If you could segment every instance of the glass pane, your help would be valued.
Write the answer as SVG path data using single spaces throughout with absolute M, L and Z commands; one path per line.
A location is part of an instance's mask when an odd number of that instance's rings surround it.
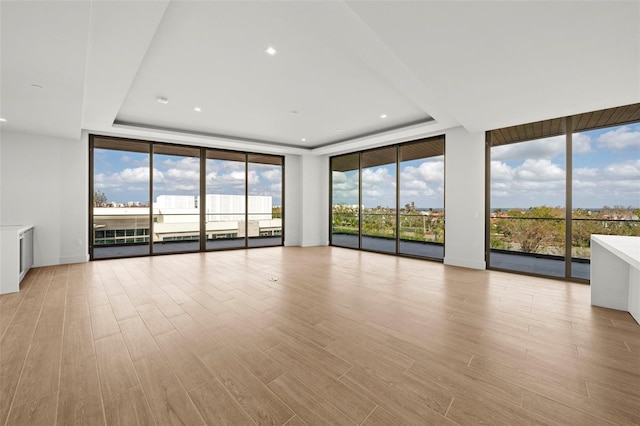
M 362 214 L 362 248 L 376 251 L 396 253 L 396 146 L 369 151 L 362 153 L 362 203 L 363 207 Z
M 331 241 L 333 245 L 337 246 L 355 248 L 359 248 L 359 165 L 360 157 L 358 153 L 331 158 L 332 188 L 332 218 Z
M 572 228 L 572 278 L 590 279 L 590 238 L 594 234 L 640 236 L 640 123 L 626 125 L 594 130 L 573 134 L 572 140 L 573 162 L 572 189 L 573 193 Z
M 153 165 L 153 193 L 154 197 L 153 210 L 153 253 L 162 253 L 196 251 L 200 249 L 199 239 L 200 229 L 199 195 L 200 181 L 200 150 L 196 148 L 156 144 L 154 148 Z
M 130 141 L 115 142 L 107 138 L 95 138 L 93 154 L 93 185 L 94 189 L 93 200 L 93 259 L 134 256 L 149 254 L 149 238 L 138 241 L 129 237 L 137 232 L 149 231 L 149 181 L 150 177 L 149 162 L 150 144 Z
M 399 253 L 439 259 L 444 259 L 444 138 L 434 139 L 400 146 L 400 194 Z
M 566 140 L 564 136 L 547 138 L 510 144 L 491 148 L 491 228 L 490 242 L 491 246 L 490 267 L 553 276 L 565 276 L 564 258 L 565 236 L 565 152 Z
M 206 197 L 205 201 L 206 245 L 207 249 L 219 249 L 245 247 L 245 213 L 246 169 L 245 154 L 220 151 L 208 150 L 206 162 Z
M 246 225 L 249 247 L 279 246 L 283 244 L 282 233 L 282 172 L 283 164 L 282 157 L 264 155 L 250 154 L 248 158 L 248 201 L 248 221 Z

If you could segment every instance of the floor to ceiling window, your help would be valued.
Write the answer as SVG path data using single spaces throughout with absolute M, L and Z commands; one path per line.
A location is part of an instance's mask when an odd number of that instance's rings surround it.
M 259 247 L 281 245 L 283 241 L 282 231 L 283 227 L 283 206 L 282 202 L 283 186 L 283 157 L 278 157 L 254 154 L 249 154 L 247 159 L 248 213 L 248 247 Z
M 91 135 L 90 140 L 90 188 L 92 199 L 90 208 L 91 258 L 96 259 L 236 248 L 283 245 L 284 208 L 282 187 L 284 170 L 284 159 L 280 156 L 227 151 L 188 146 L 148 142 Z
M 361 248 L 375 251 L 396 253 L 396 208 L 397 204 L 396 179 L 397 147 L 393 146 L 362 152 L 361 183 L 362 190 L 361 237 Z
M 331 158 L 331 185 L 332 191 L 331 196 L 332 202 L 331 243 L 336 246 L 352 248 L 359 248 L 360 189 L 359 179 L 360 161 L 360 157 L 359 153 L 355 153 Z
M 533 273 L 544 269 L 548 275 L 564 277 L 565 273 L 564 262 L 565 230 L 565 195 L 566 165 L 565 142 L 563 135 L 492 147 L 491 152 L 491 265 L 497 268 Z
M 490 268 L 588 281 L 590 274 L 590 234 L 640 235 L 640 104 L 637 104 L 495 130 L 487 133 L 488 143 L 487 155 L 490 159 L 489 177 L 487 259 Z
M 640 122 L 606 128 L 577 132 L 572 135 L 573 159 L 572 193 L 573 207 L 571 218 L 571 256 L 574 260 L 574 265 L 586 265 L 590 256 L 590 235 L 594 234 L 640 236 Z M 571 274 L 573 278 L 589 279 L 588 269 L 583 268 L 572 268 Z
M 146 255 L 150 254 L 151 223 L 150 168 L 150 143 L 127 141 L 116 139 L 92 138 L 91 156 L 92 172 L 90 176 L 91 196 L 90 209 L 92 244 L 92 259 Z
M 198 203 L 200 192 L 200 148 L 171 145 L 153 144 L 153 200 L 152 249 L 153 253 L 163 253 L 196 251 L 200 250 L 200 215 Z
M 435 137 L 391 146 L 331 157 L 331 244 L 337 246 L 436 259 L 444 259 L 444 137 Z
M 244 247 L 246 231 L 245 227 L 246 197 L 246 167 L 245 154 L 240 152 L 233 152 L 207 149 L 206 154 L 206 189 L 205 203 L 206 249 L 219 249 Z
M 444 138 L 436 138 L 426 142 L 409 143 L 401 145 L 399 149 L 399 164 L 400 170 L 399 183 L 399 253 L 438 259 L 444 259 Z

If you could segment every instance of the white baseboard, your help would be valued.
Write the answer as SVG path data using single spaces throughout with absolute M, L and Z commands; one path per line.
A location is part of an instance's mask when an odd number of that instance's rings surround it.
M 301 243 L 301 247 L 309 247 L 322 246 L 326 246 L 328 245 L 328 241 L 312 240 L 308 240 L 310 241 L 304 241 Z
M 474 269 L 485 270 L 486 268 L 486 261 L 475 261 L 467 259 L 458 259 L 445 256 L 444 260 L 444 264 L 446 265 L 462 267 Z
M 68 256 L 57 258 L 48 258 L 42 259 L 34 263 L 33 267 L 39 267 L 52 266 L 66 264 L 81 263 L 85 263 L 89 261 L 89 255 Z
M 85 263 L 89 261 L 89 256 L 88 254 L 86 255 L 73 256 L 69 256 L 61 257 L 60 260 L 60 264 L 84 263 Z

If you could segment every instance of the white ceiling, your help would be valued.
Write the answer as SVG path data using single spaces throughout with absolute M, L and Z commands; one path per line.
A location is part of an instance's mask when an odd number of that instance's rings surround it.
M 0 1 L 0 116 L 6 119 L 1 129 L 75 139 L 85 130 L 226 147 L 247 146 L 260 151 L 329 153 L 373 143 L 380 144 L 435 134 L 460 125 L 474 132 L 577 113 L 640 102 L 640 1 L 552 2 L 316 1 L 312 2 L 140 1 L 47 2 Z M 264 52 L 269 45 L 278 50 L 273 57 Z M 159 96 L 169 99 L 165 106 L 155 101 Z

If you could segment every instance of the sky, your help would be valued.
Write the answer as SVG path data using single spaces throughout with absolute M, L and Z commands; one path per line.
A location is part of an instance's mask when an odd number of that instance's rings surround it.
M 146 203 L 149 199 L 149 154 L 101 149 L 94 149 L 94 189 L 103 191 L 109 201 L 124 203 L 135 201 Z M 154 199 L 160 195 L 198 195 L 199 185 L 200 167 L 198 158 L 163 155 L 154 155 Z M 206 181 L 208 194 L 222 194 L 243 195 L 245 190 L 245 167 L 243 162 L 207 159 Z M 282 180 L 281 166 L 249 163 L 248 178 L 249 194 L 272 196 L 273 206 L 281 206 Z
M 438 156 L 429 158 L 400 162 L 400 206 L 413 202 L 416 208 L 429 209 L 427 208 L 440 209 L 444 208 L 444 156 Z M 395 164 L 362 169 L 362 204 L 367 208 L 380 206 L 385 207 L 395 208 L 396 168 Z M 358 205 L 358 171 L 341 172 L 333 171 L 332 176 L 333 204 Z
M 640 123 L 631 125 L 620 126 L 573 134 L 573 192 L 572 196 L 573 208 L 598 208 L 606 205 L 611 206 L 640 207 Z M 554 137 L 496 147 L 491 149 L 491 208 L 526 208 L 543 205 L 565 207 L 565 183 L 566 169 L 565 136 Z
M 614 205 L 640 207 L 640 123 L 573 134 L 573 207 L 594 208 Z M 491 149 L 491 208 L 526 208 L 543 205 L 556 207 L 565 205 L 565 151 L 564 136 L 560 136 L 495 147 Z M 95 187 L 105 193 L 110 202 L 148 201 L 149 158 L 147 154 L 99 149 L 95 149 Z M 416 208 L 444 208 L 444 156 L 400 162 L 400 206 L 413 202 Z M 154 162 L 154 195 L 198 195 L 199 160 L 194 158 L 156 155 Z M 395 207 L 396 166 L 393 164 L 362 169 L 363 206 L 368 207 Z M 244 194 L 244 163 L 208 159 L 207 164 L 207 193 Z M 274 206 L 281 205 L 282 167 L 250 163 L 248 179 L 250 195 L 272 195 Z M 333 203 L 358 205 L 358 172 L 333 172 Z
M 640 123 L 620 126 L 573 134 L 573 207 L 592 208 L 611 206 L 640 207 Z M 535 206 L 565 206 L 566 166 L 565 137 L 560 136 L 496 147 L 491 149 L 491 208 L 527 208 Z M 444 208 L 444 157 L 434 157 L 400 163 L 400 206 L 413 201 L 418 208 Z M 395 164 L 362 170 L 363 204 L 366 208 L 380 206 L 393 208 L 395 203 L 396 169 Z M 357 171 L 344 172 L 333 172 L 333 203 L 337 204 L 358 205 L 358 175 Z

